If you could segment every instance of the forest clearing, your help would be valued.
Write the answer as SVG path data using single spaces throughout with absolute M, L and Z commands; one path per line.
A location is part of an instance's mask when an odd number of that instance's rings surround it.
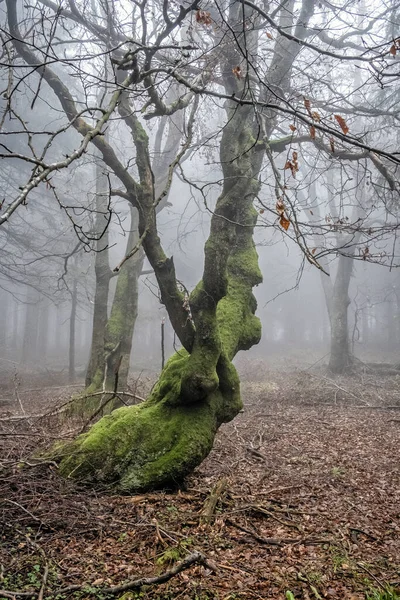
M 244 410 L 235 421 L 220 428 L 212 453 L 179 490 L 122 497 L 106 489 L 89 489 L 58 476 L 56 465 L 32 458 L 32 450 L 50 445 L 59 425 L 52 417 L 6 421 L 13 409 L 21 415 L 17 400 L 3 408 L 0 433 L 2 450 L 0 495 L 1 549 L 1 574 L 0 597 L 15 598 L 109 598 L 171 600 L 177 598 L 203 600 L 282 600 L 287 598 L 312 599 L 325 598 L 351 600 L 396 598 L 395 591 L 400 592 L 400 476 L 396 452 L 400 442 L 400 376 L 384 377 L 362 368 L 355 377 L 328 378 L 322 369 L 300 370 L 288 373 L 266 370 L 262 360 L 240 364 L 247 375 L 243 384 Z M 39 391 L 24 393 L 21 387 L 20 398 L 26 400 L 29 411 L 42 413 L 53 407 Z M 157 577 L 183 565 L 182 571 L 165 583 L 157 583 Z M 60 405 L 72 390 L 45 390 L 48 399 L 58 393 Z M 156 578 L 156 583 L 118 590 L 142 578 Z M 110 594 L 103 589 L 115 588 Z
M 400 600 L 400 0 L 0 0 L 0 600 Z

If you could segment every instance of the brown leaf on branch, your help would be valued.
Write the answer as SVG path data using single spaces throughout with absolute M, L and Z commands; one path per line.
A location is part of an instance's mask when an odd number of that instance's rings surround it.
M 240 80 L 242 75 L 241 67 L 239 66 L 237 66 L 232 69 L 232 73 L 234 74 L 236 78 Z
M 312 116 L 311 111 L 311 104 L 310 100 L 304 97 L 304 105 L 306 109 L 310 116 Z
M 292 124 L 290 125 L 289 126 L 290 130 L 293 132 L 294 132 L 298 129 Z
M 289 160 L 287 160 L 284 167 L 285 170 L 290 169 L 291 171 L 292 176 L 295 177 L 298 169 L 297 165 Z
M 268 39 L 272 40 L 274 39 L 272 35 L 268 32 L 266 32 L 266 37 L 267 35 Z
M 279 222 L 282 228 L 286 231 L 287 231 L 290 225 L 290 221 L 283 215 L 282 214 Z
M 314 255 L 316 251 L 316 248 L 313 248 L 311 251 L 312 255 Z
M 280 199 L 279 199 L 276 204 L 276 210 L 279 215 L 283 215 L 284 209 L 285 211 L 285 206 L 282 200 Z
M 317 111 L 313 111 L 311 117 L 312 115 L 312 119 L 317 122 L 320 122 L 321 118 L 318 112 Z
M 210 12 L 202 10 L 198 10 L 196 13 L 196 22 L 200 24 L 208 26 L 212 24 L 212 20 L 211 17 Z
M 400 50 L 400 38 L 398 38 L 393 40 L 393 43 L 389 51 L 392 56 L 396 56 L 397 52 L 397 50 Z
M 333 137 L 330 137 L 330 147 L 333 154 L 335 152 L 335 148 L 334 141 Z
M 334 116 L 337 122 L 345 135 L 346 134 L 349 132 L 349 129 L 344 118 L 339 115 L 335 114 Z
M 311 126 L 310 129 L 310 133 L 311 139 L 313 139 L 314 140 L 316 136 L 316 130 L 314 126 Z

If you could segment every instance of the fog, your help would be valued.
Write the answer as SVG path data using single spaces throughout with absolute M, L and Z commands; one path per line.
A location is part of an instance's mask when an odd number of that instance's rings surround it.
M 313 120 L 311 143 L 324 110 L 331 115 L 323 124 L 346 134 L 350 126 L 355 154 L 364 142 L 375 148 L 386 142 L 387 154 L 368 159 L 373 151 L 362 151 L 358 160 L 347 160 L 352 146 L 330 136 L 330 155 L 323 153 L 322 142 L 279 148 L 289 131 L 296 132 L 295 113 L 280 117 L 270 141 L 275 162 L 263 161 L 258 175 L 259 191 L 253 199 L 258 216 L 254 237 L 263 280 L 254 290 L 262 327 L 261 341 L 250 349 L 248 356 L 266 359 L 266 364 L 284 364 L 286 369 L 329 363 L 332 340 L 332 309 L 328 305 L 340 276 L 340 260 L 351 263 L 348 293 L 346 340 L 352 360 L 397 363 L 400 338 L 400 295 L 398 229 L 397 163 L 391 165 L 388 155 L 398 144 L 396 104 L 400 90 L 390 78 L 378 86 L 361 61 L 335 61 L 334 57 L 307 64 L 307 47 L 299 59 L 295 59 L 292 76 L 299 91 L 287 90 L 291 103 L 296 98 Z M 127 247 L 129 232 L 138 228 L 115 172 L 102 159 L 90 142 L 68 166 L 55 169 L 47 179 L 33 184 L 16 211 L 0 226 L 0 369 L 4 382 L 18 373 L 57 374 L 74 382 L 83 380 L 91 351 L 96 288 L 95 257 L 107 250 L 110 270 L 115 269 L 132 248 Z M 157 209 L 157 229 L 166 255 L 173 258 L 179 287 L 188 297 L 203 275 L 204 247 L 209 234 L 211 218 L 225 179 L 219 149 L 226 122 L 224 100 L 201 95 L 192 140 L 168 176 L 167 170 L 185 142 L 179 140 L 187 132 L 189 109 L 145 122 L 156 184 L 160 190 L 171 179 Z M 47 83 L 36 78 L 23 63 L 13 75 L 18 83 L 12 94 L 7 78 L 12 69 L 5 61 L 1 72 L 6 89 L 1 101 L 3 143 L 0 178 L 4 210 L 32 181 L 32 157 L 42 157 L 46 164 L 71 159 L 83 140 Z M 157 279 L 135 236 L 136 254 L 142 261 L 138 287 L 138 316 L 134 328 L 130 366 L 132 378 L 142 371 L 160 372 L 163 352 L 168 359 L 180 345 L 161 297 Z M 95 106 L 105 106 L 111 97 L 114 80 L 109 61 L 96 54 L 96 44 L 89 40 L 73 42 L 80 29 L 58 34 L 59 54 L 52 66 L 90 122 L 95 123 Z M 104 133 L 125 171 L 138 174 L 137 148 L 121 114 L 112 114 Z M 185 24 L 176 39 L 208 52 L 210 42 L 202 30 L 201 16 L 196 26 Z M 358 16 L 349 9 L 350 20 L 346 25 L 337 11 L 329 22 L 330 29 L 341 28 L 346 35 L 367 22 L 368 6 Z M 291 216 L 285 229 L 276 196 L 278 186 L 289 190 L 285 208 Z M 112 272 L 107 307 L 110 316 L 118 275 Z M 168 103 L 183 90 L 159 83 Z M 267 65 L 274 63 L 270 48 L 264 40 L 260 47 Z M 327 22 L 329 10 L 322 10 L 314 16 L 314 26 Z M 123 32 L 130 22 L 122 4 L 118 18 Z M 132 99 L 143 114 L 146 110 L 145 101 L 134 91 Z M 395 31 L 395 7 L 392 20 L 384 23 L 388 31 Z M 42 24 L 40 34 L 44 39 L 51 23 Z M 371 41 L 381 35 L 378 28 L 371 30 Z M 188 52 L 193 65 L 197 59 L 196 51 Z M 103 10 L 98 6 L 97 20 L 100 24 Z M 101 241 L 106 230 L 108 238 L 102 249 Z M 319 98 L 311 107 L 309 97 Z M 279 171 L 280 182 L 271 176 Z M 102 210 L 95 202 L 102 197 Z M 166 339 L 160 341 L 163 326 Z M 392 59 L 398 63 L 395 48 Z

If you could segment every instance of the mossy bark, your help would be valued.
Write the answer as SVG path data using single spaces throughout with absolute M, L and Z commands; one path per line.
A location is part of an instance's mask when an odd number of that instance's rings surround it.
M 115 395 L 115 391 L 126 390 L 128 377 L 133 334 L 138 312 L 138 280 L 142 269 L 144 256 L 141 250 L 122 265 L 119 272 L 114 296 L 109 317 L 107 317 L 107 304 L 98 308 L 98 320 L 94 320 L 94 327 L 99 327 L 100 331 L 93 335 L 91 355 L 85 390 L 75 398 L 68 412 L 69 415 L 90 416 L 97 410 L 101 404 L 105 404 L 102 414 L 107 414 L 122 404 L 119 396 Z M 127 253 L 137 244 L 138 235 L 135 226 L 134 209 L 131 209 L 131 229 L 127 242 Z M 104 296 L 106 290 L 108 295 L 108 281 L 101 281 L 98 292 L 100 297 L 96 298 L 97 302 L 105 303 L 109 299 Z M 100 265 L 102 276 L 107 277 L 103 258 Z M 102 396 L 92 395 L 101 391 L 105 392 Z
M 203 278 L 193 292 L 190 299 L 192 319 L 193 342 L 190 347 L 175 354 L 167 363 L 150 397 L 143 403 L 137 406 L 121 408 L 104 417 L 87 432 L 71 443 L 59 447 L 56 452 L 60 461 L 60 474 L 103 484 L 111 484 L 121 491 L 128 493 L 176 485 L 206 457 L 212 448 L 214 437 L 219 426 L 235 417 L 242 407 L 239 378 L 232 361 L 237 351 L 247 349 L 259 341 L 261 332 L 260 321 L 255 315 L 256 302 L 251 289 L 261 281 L 257 255 L 252 237 L 257 215 L 253 207 L 253 199 L 258 190 L 258 183 L 253 174 L 251 149 L 252 141 L 247 120 L 248 112 L 234 115 L 223 134 L 221 155 L 226 183 L 219 199 L 212 219 L 210 235 L 206 245 Z M 145 238 L 149 245 L 152 236 Z
M 224 184 L 211 221 L 210 235 L 206 243 L 203 277 L 191 294 L 189 313 L 175 276 L 173 261 L 164 254 L 157 231 L 154 180 L 146 133 L 124 100 L 119 107 L 120 113 L 130 128 L 136 148 L 136 162 L 141 184 L 130 191 L 139 213 L 139 233 L 143 241 L 143 247 L 153 269 L 172 324 L 184 348 L 168 361 L 150 397 L 138 406 L 118 409 L 95 424 L 89 431 L 70 443 L 59 446 L 57 450 L 61 475 L 113 486 L 123 492 L 130 493 L 157 488 L 175 486 L 203 460 L 211 450 L 218 427 L 234 418 L 242 407 L 239 378 L 232 361 L 236 353 L 258 343 L 261 333 L 260 321 L 255 315 L 257 304 L 251 289 L 262 280 L 252 233 L 258 216 L 252 204 L 259 191 L 258 173 L 262 160 L 256 155 L 254 132 L 257 126 L 252 109 L 228 101 L 226 105 L 227 121 L 222 133 L 220 155 Z M 242 93 L 243 82 L 232 75 L 232 64 L 239 64 L 239 52 L 233 53 L 231 45 L 226 47 L 224 75 L 227 94 Z M 235 3 L 231 7 L 232 19 L 240 19 L 242 14 Z

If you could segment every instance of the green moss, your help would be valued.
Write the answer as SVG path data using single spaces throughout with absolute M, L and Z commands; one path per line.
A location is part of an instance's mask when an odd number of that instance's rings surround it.
M 201 405 L 170 407 L 163 403 L 152 404 L 147 402 L 137 406 L 120 408 L 102 419 L 92 427 L 90 431 L 62 449 L 66 456 L 60 462 L 60 473 L 65 476 L 101 483 L 113 484 L 121 491 L 131 493 L 152 488 L 173 486 L 177 484 L 205 458 L 211 449 L 217 426 L 216 411 L 212 401 Z
M 235 275 L 248 283 L 252 287 L 262 283 L 262 274 L 258 264 L 258 255 L 253 244 L 248 247 L 240 250 L 240 252 L 235 253 L 231 256 L 228 267 L 231 275 Z
M 194 324 L 194 342 L 189 345 L 191 352 L 179 352 L 169 360 L 148 400 L 137 406 L 120 408 L 102 419 L 86 433 L 73 442 L 56 448 L 62 475 L 115 486 L 119 491 L 131 493 L 176 485 L 201 462 L 211 450 L 215 434 L 220 424 L 233 419 L 242 407 L 238 374 L 231 361 L 238 350 L 249 348 L 259 341 L 261 333 L 260 320 L 254 315 L 257 304 L 251 289 L 262 280 L 252 236 L 257 217 L 252 202 L 259 185 L 252 175 L 251 128 L 247 127 L 245 121 L 232 119 L 224 129 L 221 155 L 225 181 L 211 225 L 211 233 L 205 249 L 205 276 L 192 294 L 190 300 Z M 107 327 L 110 338 L 123 328 L 124 312 L 115 310 L 115 321 Z M 137 149 L 143 142 L 143 153 L 147 152 L 147 138 L 136 123 Z M 145 156 L 137 152 L 138 170 L 145 176 Z M 173 263 L 165 261 L 166 266 L 173 269 Z

